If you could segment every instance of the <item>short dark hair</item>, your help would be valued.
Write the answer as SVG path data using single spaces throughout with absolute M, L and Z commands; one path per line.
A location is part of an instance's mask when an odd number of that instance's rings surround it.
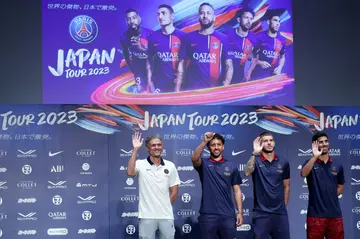
M 162 139 L 160 135 L 150 135 L 152 136 L 148 136 L 145 140 L 145 146 L 147 147 L 150 141 L 154 139 L 160 139 L 161 143 L 162 141 Z
M 271 133 L 267 131 L 263 132 L 258 136 L 261 138 L 265 136 L 272 136 L 273 137 L 272 133 Z
M 207 143 L 207 147 L 211 146 L 210 145 L 210 142 L 215 139 L 217 139 L 221 141 L 222 141 L 223 146 L 225 144 L 225 140 L 223 136 L 221 134 L 215 133 L 212 139 L 208 142 Z
M 165 8 L 169 10 L 171 14 L 172 13 L 173 15 L 174 11 L 173 9 L 170 5 L 164 4 L 160 4 L 162 5 L 159 5 L 158 9 L 163 8 Z
M 317 141 L 320 137 L 324 137 L 324 136 L 328 138 L 328 136 L 325 132 L 319 131 L 321 132 L 316 132 L 312 137 L 312 142 L 313 142 Z
M 211 3 L 206 2 L 202 3 L 199 7 L 199 11 L 200 13 L 200 8 L 203 6 L 208 6 L 212 8 L 214 11 L 214 7 L 210 4 Z
M 281 17 L 280 14 L 274 13 L 273 14 L 269 14 L 268 19 L 269 21 L 273 20 L 271 19 L 276 16 L 280 18 Z
M 131 12 L 135 12 L 138 16 L 138 13 L 135 9 L 131 8 L 129 10 L 128 8 L 125 12 L 125 16 L 126 15 Z
M 246 7 L 241 9 L 237 12 L 237 17 L 242 17 L 242 15 L 246 12 L 248 12 L 252 14 L 252 16 L 255 16 L 255 14 L 253 10 L 249 8 Z

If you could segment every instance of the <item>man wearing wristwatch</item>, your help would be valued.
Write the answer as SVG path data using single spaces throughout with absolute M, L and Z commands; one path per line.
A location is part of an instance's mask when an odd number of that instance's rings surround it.
M 270 234 L 272 239 L 290 239 L 288 216 L 287 213 L 287 208 L 290 191 L 290 169 L 289 162 L 285 159 L 275 154 L 275 142 L 272 134 L 268 132 L 264 132 L 253 141 L 253 153 L 245 167 L 245 176 L 251 176 L 254 184 L 254 201 L 253 218 L 252 220 L 255 238 L 260 239 L 268 239 Z
M 231 239 L 236 238 L 236 226 L 241 226 L 243 222 L 242 207 L 242 193 L 240 189 L 240 185 L 242 181 L 239 171 L 235 163 L 223 157 L 222 153 L 224 149 L 224 145 L 225 141 L 221 134 L 207 132 L 200 144 L 192 154 L 192 162 L 195 169 L 199 175 L 202 187 L 202 196 L 200 210 L 199 222 L 201 233 L 203 239 L 213 239 L 217 238 L 224 239 Z M 210 152 L 210 158 L 201 158 L 201 154 L 206 145 Z M 238 212 L 236 213 L 232 198 L 233 193 Z

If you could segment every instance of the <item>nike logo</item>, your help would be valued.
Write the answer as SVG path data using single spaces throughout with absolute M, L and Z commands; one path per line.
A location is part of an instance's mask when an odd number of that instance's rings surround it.
M 152 169 L 147 169 L 145 170 L 150 171 Z
M 191 46 L 196 46 L 198 44 L 191 44 Z
M 360 183 L 360 180 L 355 180 L 357 179 L 352 178 L 353 181 L 357 183 Z
M 133 150 L 127 151 L 122 149 L 120 150 L 126 154 L 130 154 L 134 151 Z
M 157 43 L 155 44 L 153 45 L 156 46 L 160 45 L 161 44 Z
M 52 157 L 62 153 L 63 152 L 65 151 L 61 151 L 53 153 L 50 151 L 49 154 L 50 157 Z
M 233 150 L 232 152 L 232 156 L 235 156 L 240 154 L 246 151 L 247 150 L 244 150 L 236 152 Z

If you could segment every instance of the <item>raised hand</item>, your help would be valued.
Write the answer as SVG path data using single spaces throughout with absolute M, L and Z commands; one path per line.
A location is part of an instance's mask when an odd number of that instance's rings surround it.
M 132 135 L 132 141 L 133 147 L 134 149 L 138 149 L 142 146 L 143 142 L 143 139 L 141 137 L 141 133 L 137 132 L 136 133 Z
M 319 143 L 316 141 L 312 143 L 312 150 L 313 156 L 317 157 L 321 156 L 323 151 L 322 148 L 320 151 L 319 148 Z
M 209 142 L 213 137 L 215 134 L 216 133 L 210 132 L 206 132 L 204 135 L 204 140 L 205 142 Z
M 259 155 L 262 150 L 263 148 L 263 145 L 261 141 L 260 137 L 257 137 L 253 142 L 253 153 L 257 155 L 258 153 Z

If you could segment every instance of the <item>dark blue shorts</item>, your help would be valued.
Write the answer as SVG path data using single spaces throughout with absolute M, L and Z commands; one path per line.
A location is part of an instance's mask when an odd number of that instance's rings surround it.
M 232 239 L 236 238 L 236 219 L 231 217 L 211 214 L 203 214 L 198 217 L 201 233 L 201 238 L 204 239 Z
M 289 226 L 288 215 L 275 214 L 260 212 L 253 212 L 253 217 L 252 221 L 254 234 L 254 238 L 257 239 L 269 239 L 269 235 L 273 239 L 289 239 L 290 237 Z

